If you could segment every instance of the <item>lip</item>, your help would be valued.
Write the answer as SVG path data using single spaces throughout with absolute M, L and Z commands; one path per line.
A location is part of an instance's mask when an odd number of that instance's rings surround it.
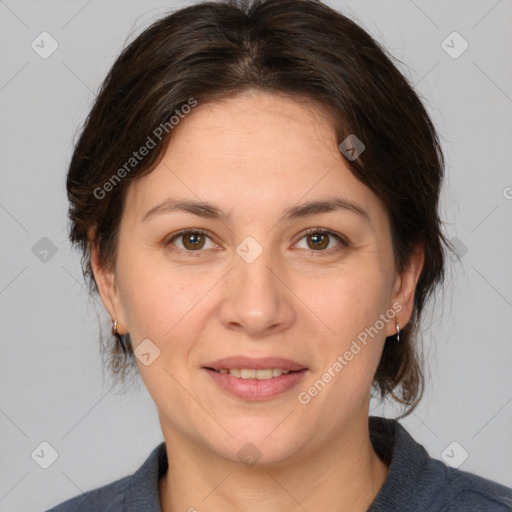
M 246 356 L 235 356 L 220 359 L 213 362 L 207 363 L 202 367 L 206 369 L 210 368 L 215 370 L 226 369 L 280 369 L 298 372 L 302 370 L 307 370 L 308 368 L 302 364 L 292 360 L 279 357 L 274 357 L 254 358 Z
M 266 380 L 250 379 L 244 379 L 235 377 L 229 374 L 222 374 L 215 371 L 210 368 L 202 368 L 213 380 L 219 387 L 232 396 L 245 400 L 256 401 L 269 400 L 285 392 L 290 390 L 300 382 L 309 371 L 306 369 L 299 370 L 286 374 Z M 252 359 L 253 364 L 260 364 L 261 360 L 256 362 Z M 248 368 L 248 366 L 242 366 L 242 368 Z M 281 366 L 277 365 L 278 369 Z M 262 369 L 261 367 L 255 369 Z

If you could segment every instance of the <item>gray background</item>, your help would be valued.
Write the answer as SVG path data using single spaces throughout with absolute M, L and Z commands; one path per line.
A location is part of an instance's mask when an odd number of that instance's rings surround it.
M 108 333 L 109 319 L 97 302 L 88 298 L 81 275 L 78 253 L 71 251 L 66 235 L 65 173 L 77 129 L 85 119 L 99 85 L 121 48 L 159 15 L 186 3 L 167 1 L 38 1 L 0 0 L 0 109 L 0 160 L 1 164 L 0 219 L 2 246 L 0 269 L 1 358 L 0 387 L 0 511 L 41 511 L 83 491 L 108 483 L 136 470 L 162 438 L 155 407 L 142 384 L 121 394 L 102 373 L 98 341 L 99 326 Z M 442 214 L 449 237 L 457 237 L 463 264 L 449 262 L 447 293 L 426 321 L 425 356 L 428 360 L 426 393 L 419 409 L 401 422 L 432 456 L 443 460 L 447 447 L 452 460 L 461 461 L 464 449 L 470 456 L 458 467 L 512 487 L 512 342 L 512 273 L 510 269 L 512 250 L 512 58 L 512 1 L 375 1 L 328 2 L 357 21 L 404 63 L 402 69 L 424 98 L 440 133 L 447 160 L 447 178 L 443 194 Z M 30 47 L 43 30 L 49 32 L 60 46 L 45 60 Z M 58 451 L 58 459 L 44 470 L 30 456 L 44 440 Z M 469 49 L 454 59 L 440 44 L 455 30 L 469 43 Z M 392 417 L 397 412 L 392 406 L 372 401 L 372 414 Z M 460 51 L 462 40 L 452 38 L 447 41 L 452 53 Z M 45 237 L 52 241 L 57 252 L 44 254 Z

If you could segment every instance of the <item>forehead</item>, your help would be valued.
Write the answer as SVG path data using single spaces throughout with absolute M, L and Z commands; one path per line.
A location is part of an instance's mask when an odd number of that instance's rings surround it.
M 141 214 L 170 197 L 200 200 L 215 204 L 226 211 L 236 210 L 265 212 L 272 208 L 287 208 L 299 202 L 337 195 L 364 205 L 369 214 L 382 214 L 384 206 L 372 191 L 352 174 L 339 150 L 332 125 L 324 112 L 312 103 L 274 94 L 251 91 L 222 101 L 200 103 L 175 126 L 163 159 L 154 171 L 142 178 L 133 182 L 128 192 L 127 202 L 131 205 L 130 211 Z

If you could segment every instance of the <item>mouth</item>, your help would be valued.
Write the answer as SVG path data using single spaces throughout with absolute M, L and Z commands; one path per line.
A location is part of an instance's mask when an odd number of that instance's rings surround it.
M 224 368 L 216 369 L 208 367 L 203 367 L 206 369 L 220 374 L 227 375 L 240 379 L 249 380 L 249 379 L 264 380 L 269 380 L 293 373 L 298 373 L 306 371 L 306 367 L 300 370 L 290 370 L 278 368 L 259 369 L 243 368 L 234 369 L 232 368 Z
M 271 400 L 280 396 L 284 397 L 293 391 L 309 372 L 307 368 L 299 370 L 286 370 L 278 368 L 267 368 L 263 369 L 245 368 L 221 368 L 217 369 L 209 367 L 201 368 L 209 375 L 212 380 L 215 387 L 231 397 L 235 397 L 242 400 L 260 402 L 266 400 Z

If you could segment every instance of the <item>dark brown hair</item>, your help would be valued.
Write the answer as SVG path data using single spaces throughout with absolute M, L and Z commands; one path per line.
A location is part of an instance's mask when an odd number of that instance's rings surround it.
M 279 93 L 312 102 L 328 111 L 333 121 L 333 129 L 340 143 L 351 133 L 365 144 L 365 150 L 356 160 L 346 159 L 352 173 L 384 201 L 389 213 L 395 262 L 398 272 L 405 270 L 415 246 L 422 244 L 426 260 L 415 291 L 413 316 L 401 331 L 399 344 L 394 337 L 387 338 L 373 384 L 383 398 L 389 395 L 409 408 L 405 415 L 410 414 L 420 401 L 425 386 L 422 366 L 416 346 L 420 317 L 427 300 L 444 278 L 445 260 L 443 245 L 451 246 L 442 233 L 438 210 L 439 195 L 444 172 L 444 161 L 435 129 L 418 96 L 384 50 L 366 31 L 343 15 L 316 0 L 233 0 L 200 3 L 181 9 L 156 21 L 125 48 L 108 73 L 82 130 L 71 159 L 67 181 L 71 241 L 81 248 L 84 275 L 93 293 L 98 289 L 91 269 L 88 233 L 99 252 L 101 264 L 110 269 L 115 268 L 118 229 L 127 188 L 131 182 L 152 171 L 162 158 L 172 133 L 171 116 L 180 114 L 185 105 L 223 99 L 250 89 Z M 108 342 L 113 375 L 123 375 L 136 365 L 128 335 L 125 340 Z M 148 144 L 148 136 L 156 145 L 143 159 L 133 161 L 133 152 Z

